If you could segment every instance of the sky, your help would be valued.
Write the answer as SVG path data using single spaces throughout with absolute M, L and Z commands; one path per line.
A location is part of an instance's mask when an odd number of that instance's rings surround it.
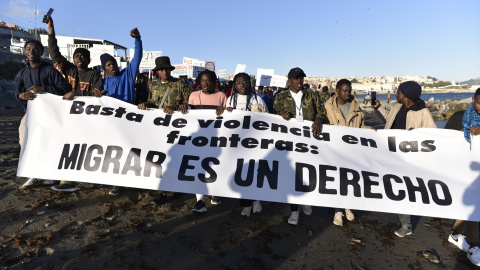
M 134 48 L 133 40 L 129 35 L 130 29 L 137 27 L 141 33 L 144 51 L 162 51 L 163 55 L 170 57 L 172 64 L 182 64 L 183 57 L 215 61 L 217 70 L 226 69 L 228 74 L 234 73 L 237 64 L 245 64 L 247 73 L 256 74 L 257 68 L 274 69 L 276 74 L 286 75 L 292 67 L 301 67 L 308 76 L 334 77 L 367 76 L 430 76 L 447 81 L 463 81 L 480 77 L 480 0 L 437 0 L 365 1 L 349 0 L 329 1 L 319 0 L 311 1 L 255 0 L 233 1 L 218 0 L 134 1 L 86 0 L 80 1 L 36 0 L 36 7 L 41 16 L 37 16 L 37 26 L 47 28 L 40 20 L 49 8 L 54 8 L 53 18 L 57 35 L 62 35 L 91 38 L 105 39 L 129 48 Z M 0 0 L 0 19 L 26 28 L 34 26 L 34 0 Z

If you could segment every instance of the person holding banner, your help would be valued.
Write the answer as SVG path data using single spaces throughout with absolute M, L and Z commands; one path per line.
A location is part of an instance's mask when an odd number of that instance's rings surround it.
M 398 104 L 389 111 L 382 107 L 379 100 L 376 100 L 375 104 L 372 104 L 374 109 L 381 113 L 381 114 L 386 120 L 385 129 L 402 129 L 411 130 L 417 128 L 437 128 L 430 112 L 426 106 L 424 101 L 420 98 L 422 89 L 418 83 L 413 81 L 408 81 L 399 85 L 396 96 Z M 402 225 L 395 233 L 398 237 L 404 237 L 413 233 L 412 232 L 411 215 L 399 214 L 399 218 Z
M 100 56 L 102 70 L 103 69 L 106 73 L 102 88 L 107 91 L 107 95 L 112 97 L 129 103 L 134 105 L 135 99 L 135 92 L 134 88 L 136 75 L 138 72 L 141 60 L 143 56 L 143 48 L 140 34 L 138 29 L 135 28 L 130 31 L 130 36 L 135 39 L 135 49 L 134 56 L 128 66 L 124 70 L 119 71 L 117 62 L 115 58 L 106 52 Z
M 185 114 L 187 111 L 188 94 L 182 81 L 171 76 L 171 71 L 175 69 L 175 67 L 171 65 L 169 56 L 162 56 L 155 59 L 155 68 L 152 70 L 158 74 L 158 78 L 152 80 L 150 84 L 150 93 L 147 102 L 139 104 L 137 108 L 144 110 L 148 108 L 154 108 L 163 109 L 165 113 L 170 114 L 177 110 L 178 110 Z
M 467 253 L 467 258 L 475 265 L 480 266 L 480 248 L 478 247 L 479 235 L 479 222 L 464 220 L 456 220 L 454 224 L 451 232 L 448 237 L 448 241 Z M 473 99 L 474 104 L 469 107 L 468 113 L 465 111 L 458 111 L 452 115 L 446 124 L 444 129 L 451 129 L 461 131 L 466 131 L 464 130 L 473 128 L 477 130 L 471 133 L 471 135 L 480 135 L 480 88 L 475 91 Z M 469 136 L 467 142 L 471 139 Z M 468 132 L 467 134 L 470 136 L 470 132 Z
M 199 80 L 200 86 L 199 91 L 194 92 L 189 96 L 188 104 L 191 109 L 216 109 L 216 114 L 220 116 L 223 112 L 226 105 L 226 97 L 224 93 L 219 91 L 217 93 L 214 88 L 217 77 L 215 72 L 208 70 L 204 70 L 198 75 L 197 80 Z M 205 203 L 205 195 L 200 194 L 196 194 L 197 202 L 192 211 L 201 213 L 207 211 Z M 211 204 L 217 205 L 221 203 L 221 199 L 218 197 L 212 196 L 211 200 Z
M 165 113 L 170 114 L 177 110 L 178 110 L 185 114 L 187 111 L 186 103 L 187 104 L 188 93 L 186 92 L 184 82 L 171 76 L 171 71 L 175 69 L 171 64 L 169 57 L 165 56 L 155 58 L 155 68 L 152 70 L 158 74 L 158 78 L 153 79 L 150 85 L 150 91 L 148 99 L 146 102 L 138 104 L 138 109 L 145 110 L 148 108 L 152 108 L 163 109 Z M 167 202 L 167 194 L 159 190 L 152 202 L 157 205 L 161 205 Z
M 357 100 L 351 95 L 352 89 L 350 80 L 342 79 L 337 82 L 335 95 L 328 99 L 324 104 L 330 125 L 346 126 L 356 128 L 370 128 L 364 124 L 365 116 Z M 343 214 L 341 209 L 336 208 L 333 223 L 338 226 L 343 226 Z M 351 221 L 355 219 L 353 212 L 349 209 L 345 209 L 346 216 L 347 220 Z
M 47 25 L 49 31 L 48 40 L 48 44 L 49 52 L 55 67 L 59 70 L 72 87 L 72 91 L 68 92 L 64 97 L 64 99 L 71 100 L 75 96 L 91 96 L 100 97 L 103 87 L 101 73 L 97 70 L 87 68 L 91 60 L 89 50 L 84 48 L 76 48 L 73 54 L 73 63 L 68 61 L 65 57 L 61 55 L 57 42 L 54 25 L 52 18 L 49 15 Z
M 258 97 L 255 93 L 251 91 L 251 84 L 249 75 L 246 73 L 239 73 L 234 76 L 233 81 L 233 94 L 227 99 L 226 106 L 227 111 L 231 112 L 235 109 L 246 111 L 260 112 L 264 112 L 268 113 L 268 109 L 267 106 L 262 98 Z M 259 200 L 254 200 L 240 199 L 240 206 L 243 207 L 241 213 L 242 217 L 243 216 L 249 217 L 253 207 L 253 213 L 261 212 L 262 208 L 261 204 Z M 219 107 L 217 112 L 221 115 L 224 112 L 225 108 Z
M 83 48 L 76 48 L 73 54 L 73 63 L 68 61 L 60 52 L 55 34 L 54 24 L 51 16 L 47 16 L 48 20 L 47 25 L 49 32 L 48 38 L 49 52 L 55 67 L 59 70 L 72 87 L 73 90 L 64 95 L 64 99 L 71 100 L 76 96 L 90 96 L 101 97 L 103 87 L 101 73 L 97 70 L 88 68 L 90 61 L 90 50 Z M 64 192 L 72 192 L 77 191 L 73 181 L 61 181 L 59 185 L 53 186 L 51 188 L 52 190 Z M 95 183 L 94 186 L 98 186 Z
M 135 49 L 134 56 L 128 66 L 119 72 L 117 62 L 115 58 L 106 52 L 100 56 L 102 70 L 103 69 L 106 73 L 102 88 L 107 91 L 107 95 L 134 105 L 135 99 L 135 81 L 143 54 L 143 48 L 140 34 L 138 29 L 136 27 L 130 31 L 130 36 L 135 39 Z M 111 191 L 110 189 L 109 195 L 115 196 L 119 194 L 121 187 L 115 185 Z
M 322 130 L 322 124 L 328 122 L 327 114 L 318 96 L 313 89 L 303 89 L 304 78 L 306 75 L 302 69 L 297 67 L 291 69 L 288 74 L 288 80 L 290 87 L 288 91 L 282 91 L 277 97 L 274 102 L 273 108 L 273 112 L 281 116 L 286 120 L 290 120 L 294 116 L 297 121 L 302 122 L 305 120 L 314 121 L 311 127 L 313 135 L 318 136 Z M 298 225 L 299 213 L 299 205 L 291 205 L 291 213 L 287 223 L 294 225 Z M 303 205 L 302 210 L 306 215 L 310 215 L 313 212 L 311 206 Z
M 22 101 L 25 112 L 27 111 L 27 107 L 28 101 L 33 101 L 37 95 L 45 92 L 63 96 L 67 93 L 71 91 L 71 86 L 65 81 L 60 72 L 57 71 L 53 66 L 48 63 L 41 61 L 41 57 L 44 51 L 44 48 L 41 42 L 36 40 L 30 40 L 26 42 L 24 47 L 26 56 L 29 60 L 25 66 L 19 71 L 14 80 L 14 83 L 16 87 L 16 93 L 15 95 L 18 100 Z M 55 182 L 48 180 L 41 181 L 40 179 L 30 178 L 22 185 L 22 188 L 30 187 L 41 183 L 46 184 L 52 184 Z M 19 128 L 19 143 L 22 148 L 25 145 L 24 140 L 24 136 L 26 117 L 26 113 L 21 120 Z

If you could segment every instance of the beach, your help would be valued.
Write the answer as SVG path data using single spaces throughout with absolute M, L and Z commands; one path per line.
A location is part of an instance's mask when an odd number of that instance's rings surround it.
M 359 211 L 352 209 L 356 217 L 354 221 L 344 220 L 344 227 L 339 227 L 332 224 L 334 209 L 314 206 L 312 215 L 308 216 L 301 213 L 298 226 L 288 225 L 289 206 L 283 203 L 262 202 L 263 210 L 246 218 L 240 215 L 241 208 L 237 199 L 223 198 L 221 205 L 211 205 L 207 198 L 208 211 L 200 214 L 189 211 L 196 201 L 193 194 L 168 193 L 169 201 L 160 207 L 151 203 L 155 192 L 130 188 L 123 191 L 117 196 L 108 196 L 109 187 L 92 188 L 91 184 L 82 183 L 77 185 L 78 191 L 71 193 L 53 192 L 48 185 L 25 189 L 18 189 L 27 179 L 15 177 L 20 150 L 18 143 L 18 125 L 23 114 L 21 106 L 9 92 L 0 92 L 0 99 L 0 160 L 1 164 L 0 181 L 0 269 L 7 269 L 241 269 L 470 269 L 474 267 L 467 258 L 465 253 L 447 241 L 453 220 L 430 217 L 413 217 L 413 234 L 403 238 L 395 237 L 394 232 L 400 223 L 396 214 Z M 372 112 L 367 112 L 367 124 L 378 126 L 382 125 Z

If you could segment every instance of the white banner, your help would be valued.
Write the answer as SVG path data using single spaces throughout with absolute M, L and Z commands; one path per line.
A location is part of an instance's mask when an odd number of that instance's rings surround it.
M 142 59 L 140 63 L 140 69 L 151 69 L 155 68 L 155 59 L 162 56 L 162 51 L 145 51 L 144 50 Z M 130 54 L 133 59 L 134 55 L 134 49 L 133 52 L 131 50 L 131 54 Z
M 246 66 L 245 64 L 237 64 L 234 75 L 238 74 L 239 73 L 245 72 Z
M 480 221 L 480 195 L 480 145 L 476 136 L 472 151 L 460 131 L 438 129 L 394 130 L 370 130 L 325 125 L 320 136 L 313 136 L 310 131 L 311 121 L 299 122 L 294 119 L 287 121 L 275 115 L 248 112 L 236 110 L 217 117 L 214 110 L 193 110 L 184 115 L 180 113 L 165 115 L 162 110 L 140 111 L 133 105 L 108 97 L 97 98 L 83 97 L 68 102 L 52 94 L 39 94 L 36 99 L 28 103 L 24 146 L 20 154 L 18 176 L 77 181 L 229 197 L 322 206 Z
M 270 82 L 273 75 L 274 77 L 274 69 L 265 69 L 257 68 L 256 85 L 257 86 L 270 86 Z

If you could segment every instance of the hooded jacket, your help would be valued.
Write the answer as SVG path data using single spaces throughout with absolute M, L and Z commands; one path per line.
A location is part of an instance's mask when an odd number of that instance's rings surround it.
M 140 38 L 135 38 L 135 49 L 134 56 L 130 64 L 124 69 L 118 72 L 113 76 L 105 75 L 105 79 L 103 85 L 103 89 L 107 91 L 107 95 L 112 97 L 129 103 L 134 105 L 135 97 L 135 80 L 143 54 L 142 42 Z
M 359 128 L 372 128 L 364 124 L 365 116 L 359 105 L 357 100 L 354 97 L 351 103 L 350 110 L 345 120 L 341 111 L 338 106 L 337 99 L 337 94 L 336 94 L 330 98 L 326 101 L 324 105 L 326 110 L 329 122 L 332 125 L 346 126 L 350 127 Z
M 406 118 L 406 130 L 418 128 L 437 128 L 437 127 L 432 117 L 430 111 L 426 108 L 424 100 L 418 99 L 415 102 L 408 110 Z M 396 104 L 389 112 L 382 106 L 379 107 L 378 110 L 386 120 L 385 129 L 390 129 L 399 111 L 403 105 L 401 104 Z
M 29 63 L 23 68 L 19 71 L 14 80 L 14 83 L 16 87 L 16 93 L 15 95 L 18 100 L 22 101 L 25 111 L 27 106 L 27 101 L 21 100 L 18 98 L 19 94 L 23 92 L 27 92 L 31 86 L 40 86 L 44 87 L 44 92 L 50 93 L 62 96 L 71 90 L 70 86 L 64 79 L 60 73 L 50 64 L 42 62 L 34 68 L 31 67 Z

